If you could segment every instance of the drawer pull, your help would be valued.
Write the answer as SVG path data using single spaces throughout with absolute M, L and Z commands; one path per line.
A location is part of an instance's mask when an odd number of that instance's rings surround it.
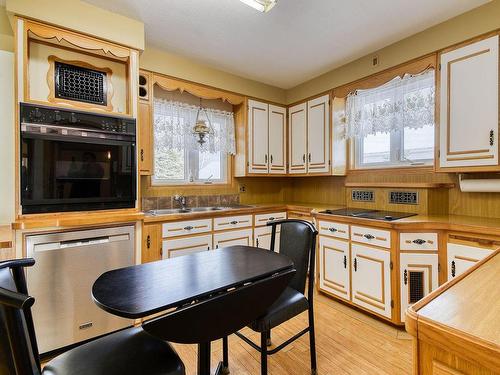
M 182 229 L 189 231 L 195 228 L 192 226 L 187 226 Z
M 455 277 L 456 273 L 456 266 L 455 261 L 452 261 L 451 264 L 451 271 L 452 277 Z
M 271 217 L 267 220 L 272 221 L 276 220 L 275 219 L 274 217 Z
M 364 236 L 366 239 L 371 240 L 375 238 L 376 237 L 370 234 L 365 234 Z
M 354 271 L 357 272 L 357 258 L 354 258 Z
M 345 254 L 343 260 L 344 267 L 346 270 L 347 266 L 347 258 Z
M 230 224 L 234 225 L 238 224 L 238 221 L 234 220 L 235 221 L 231 221 Z
M 407 285 L 408 283 L 408 273 L 406 269 L 404 271 L 404 284 Z
M 328 228 L 330 232 L 335 232 L 339 231 L 335 228 L 332 227 Z
M 412 241 L 412 242 L 416 244 L 421 245 L 425 244 L 428 241 L 421 239 L 416 239 Z

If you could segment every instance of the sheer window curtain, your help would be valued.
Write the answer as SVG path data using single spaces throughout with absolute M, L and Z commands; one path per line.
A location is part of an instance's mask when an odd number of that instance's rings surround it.
M 160 153 L 164 150 L 178 150 L 195 151 L 215 153 L 218 152 L 234 155 L 236 151 L 234 113 L 230 112 L 207 108 L 205 116 L 205 111 L 200 111 L 200 115 L 203 119 L 207 114 L 213 127 L 213 132 L 207 136 L 205 144 L 201 145 L 197 142 L 198 137 L 193 134 L 193 129 L 196 119 L 199 107 L 180 102 L 158 98 L 154 98 L 154 118 L 155 152 Z
M 378 133 L 388 133 L 406 128 L 418 129 L 428 125 L 434 125 L 434 105 L 435 83 L 434 70 L 430 69 L 416 75 L 406 75 L 402 77 L 397 77 L 383 85 L 376 88 L 364 90 L 358 90 L 348 95 L 346 102 L 346 112 L 345 116 L 347 128 L 346 136 L 352 139 L 361 138 Z

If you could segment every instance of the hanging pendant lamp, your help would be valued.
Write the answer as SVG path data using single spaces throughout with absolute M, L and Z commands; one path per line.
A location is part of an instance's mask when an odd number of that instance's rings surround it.
M 206 110 L 202 105 L 202 100 L 200 97 L 200 105 L 197 112 L 196 121 L 193 130 L 193 134 L 198 137 L 197 142 L 202 146 L 206 141 L 206 137 L 211 133 L 213 133 L 213 128 L 210 119 Z M 205 113 L 206 120 L 202 119 L 200 116 L 201 111 Z M 208 126 L 207 124 L 208 121 Z

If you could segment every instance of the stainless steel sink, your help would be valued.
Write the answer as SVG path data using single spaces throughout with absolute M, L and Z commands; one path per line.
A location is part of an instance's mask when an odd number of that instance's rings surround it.
M 175 214 L 189 213 L 200 212 L 207 212 L 218 211 L 231 210 L 245 208 L 250 208 L 254 206 L 248 205 L 233 205 L 231 206 L 221 206 L 201 207 L 197 207 L 182 209 L 178 208 L 172 209 L 166 209 L 150 210 L 145 214 L 152 216 L 168 215 Z

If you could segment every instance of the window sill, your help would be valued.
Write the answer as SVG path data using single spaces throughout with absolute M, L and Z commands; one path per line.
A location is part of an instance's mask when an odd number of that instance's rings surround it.
M 367 168 L 359 168 L 349 169 L 347 172 L 348 175 L 365 174 L 372 174 L 378 172 L 385 172 L 407 174 L 423 174 L 430 173 L 428 174 L 434 173 L 434 165 L 428 165 L 408 166 L 403 166 L 399 165 L 395 166 L 390 166 Z

